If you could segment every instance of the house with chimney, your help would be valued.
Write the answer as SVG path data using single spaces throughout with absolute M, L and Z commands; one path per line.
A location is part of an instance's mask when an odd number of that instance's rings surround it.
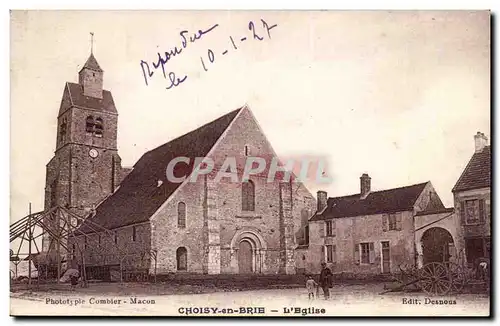
M 337 197 L 328 197 L 325 191 L 317 191 L 317 212 L 309 219 L 309 229 L 308 244 L 297 247 L 296 252 L 297 267 L 307 273 L 317 273 L 320 269 L 321 263 L 325 262 L 334 273 L 349 272 L 357 275 L 364 274 L 376 274 L 396 272 L 400 264 L 416 265 L 418 255 L 415 243 L 415 220 L 419 218 L 418 214 L 422 212 L 430 214 L 435 219 L 444 214 L 452 213 L 453 209 L 446 209 L 430 181 L 402 187 L 377 191 L 371 191 L 371 177 L 367 174 L 363 174 L 360 178 L 360 193 Z
M 454 198 L 455 209 L 459 218 L 459 225 L 463 238 L 465 253 L 465 260 L 470 265 L 475 265 L 478 259 L 485 258 L 490 259 L 491 234 L 491 148 L 488 144 L 488 139 L 482 132 L 478 132 L 474 137 L 475 147 L 475 151 L 452 190 Z

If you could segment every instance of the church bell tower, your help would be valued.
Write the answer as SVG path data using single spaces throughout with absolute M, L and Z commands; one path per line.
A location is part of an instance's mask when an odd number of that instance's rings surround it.
M 64 89 L 57 119 L 57 128 L 55 154 L 46 167 L 45 211 L 55 206 L 63 206 L 82 217 L 87 217 L 95 207 L 114 191 L 124 177 L 124 173 L 121 167 L 121 160 L 117 150 L 117 129 L 118 115 L 111 92 L 103 89 L 103 76 L 104 72 L 99 65 L 92 51 L 79 73 L 78 83 L 66 82 Z

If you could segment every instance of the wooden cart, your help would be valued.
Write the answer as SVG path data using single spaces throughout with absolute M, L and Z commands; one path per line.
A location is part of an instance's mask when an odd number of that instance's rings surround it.
M 474 268 L 468 268 L 466 264 L 459 264 L 451 262 L 432 262 L 424 265 L 422 268 L 418 269 L 412 266 L 399 266 L 400 272 L 394 277 L 401 286 L 382 292 L 385 293 L 410 289 L 413 285 L 414 289 L 419 289 L 429 295 L 437 295 L 442 296 L 453 293 L 461 293 L 465 285 L 472 286 L 481 286 L 489 288 L 489 261 L 485 259 L 474 264 Z

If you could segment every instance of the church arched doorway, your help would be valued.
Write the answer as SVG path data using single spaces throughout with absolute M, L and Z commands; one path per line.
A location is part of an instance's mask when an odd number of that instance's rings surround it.
M 423 264 L 434 262 L 449 262 L 451 257 L 455 255 L 455 247 L 452 235 L 445 229 L 440 227 L 432 227 L 425 231 L 422 236 L 421 240 L 423 257 Z
M 254 260 L 254 250 L 252 245 L 249 239 L 244 239 L 239 243 L 238 254 L 238 265 L 240 274 L 250 273 L 254 272 L 253 264 Z
M 231 250 L 230 255 L 230 260 L 231 272 L 240 274 L 257 273 L 262 273 L 266 271 L 266 256 L 267 246 L 259 231 L 252 228 L 245 228 L 234 233 L 230 246 Z

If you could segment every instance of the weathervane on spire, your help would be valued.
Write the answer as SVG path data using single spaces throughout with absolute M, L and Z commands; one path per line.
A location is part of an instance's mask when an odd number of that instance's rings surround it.
M 93 54 L 93 45 L 94 33 L 92 32 L 90 32 L 91 38 L 91 54 Z

